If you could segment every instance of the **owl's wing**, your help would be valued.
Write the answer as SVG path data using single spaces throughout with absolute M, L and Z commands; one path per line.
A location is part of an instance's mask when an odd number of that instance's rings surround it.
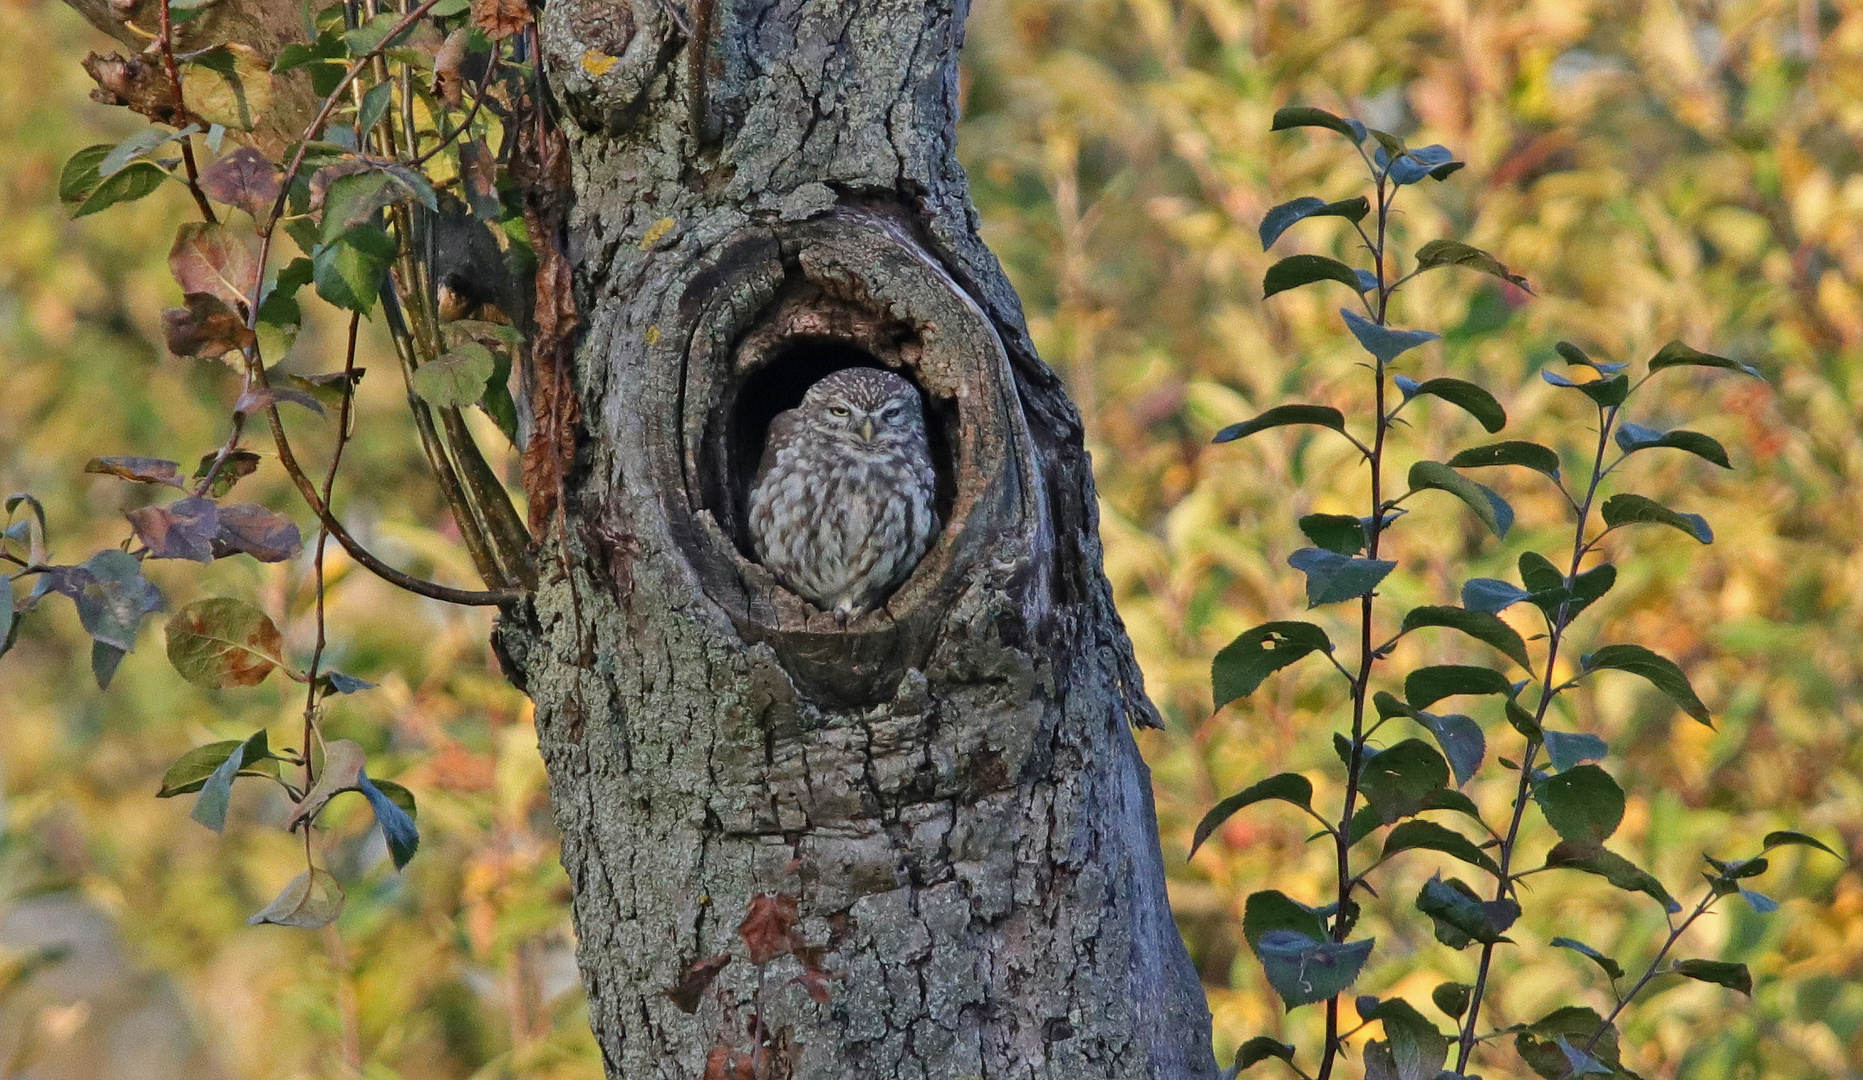
M 799 409 L 790 409 L 779 413 L 770 423 L 764 447 L 752 485 L 752 491 L 760 486 L 765 476 L 773 466 L 780 451 L 785 448 L 798 431 L 800 424 Z

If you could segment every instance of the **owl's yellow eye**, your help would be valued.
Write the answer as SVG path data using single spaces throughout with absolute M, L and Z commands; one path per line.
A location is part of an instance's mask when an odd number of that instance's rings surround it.
M 845 418 L 850 415 L 847 408 L 839 406 L 832 406 L 829 410 L 830 414 L 837 418 Z

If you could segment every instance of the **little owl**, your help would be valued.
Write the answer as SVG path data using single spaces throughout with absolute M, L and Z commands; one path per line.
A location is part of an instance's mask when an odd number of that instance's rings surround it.
M 811 386 L 798 406 L 773 419 L 750 497 L 750 528 L 756 556 L 783 586 L 843 620 L 873 607 L 910 574 L 940 527 L 934 501 L 935 477 L 920 398 L 911 383 L 896 375 L 872 367 L 839 370 Z

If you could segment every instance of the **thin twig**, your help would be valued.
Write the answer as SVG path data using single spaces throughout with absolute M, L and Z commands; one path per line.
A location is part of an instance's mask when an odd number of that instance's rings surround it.
M 169 0 L 161 0 L 159 7 L 160 24 L 157 41 L 176 101 L 177 110 L 185 112 L 182 83 L 172 45 L 172 25 Z M 192 136 L 183 134 L 180 141 L 188 188 L 205 220 L 216 225 L 218 220 L 200 186 L 197 166 L 192 147 Z

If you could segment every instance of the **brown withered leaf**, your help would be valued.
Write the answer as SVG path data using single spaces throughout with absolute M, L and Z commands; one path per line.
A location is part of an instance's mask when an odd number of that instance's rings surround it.
M 252 451 L 240 449 L 230 452 L 217 474 L 207 494 L 214 498 L 222 497 L 234 487 L 238 480 L 256 472 L 261 460 L 260 455 Z M 197 480 L 206 477 L 219 455 L 219 451 L 212 451 L 202 456 L 192 477 Z
M 312 868 L 294 878 L 271 903 L 247 919 L 250 925 L 270 924 L 315 930 L 328 925 L 338 917 L 344 904 L 344 894 L 337 880 L 322 868 Z
M 828 984 L 829 977 L 826 972 L 814 969 L 808 969 L 789 981 L 802 987 L 812 1000 L 821 1005 L 827 1005 L 830 1000 Z
M 732 959 L 728 953 L 693 961 L 686 968 L 677 984 L 663 992 L 681 1011 L 690 1014 L 696 1012 L 702 996 Z
M 191 222 L 180 226 L 168 259 L 171 272 L 185 293 L 208 293 L 218 298 L 231 309 L 238 310 L 248 303 L 246 291 L 254 286 L 257 270 L 257 260 L 242 238 L 224 225 L 210 222 Z
M 200 174 L 200 186 L 210 199 L 245 211 L 257 221 L 265 221 L 282 188 L 282 170 L 253 147 L 241 147 L 218 159 Z
M 91 93 L 92 99 L 102 104 L 124 106 L 158 123 L 180 126 L 189 118 L 176 95 L 173 83 L 157 63 L 113 53 L 106 55 L 91 52 L 81 64 L 98 85 Z
M 471 17 L 473 23 L 496 43 L 521 31 L 530 23 L 531 15 L 528 0 L 471 0 Z
M 235 411 L 249 415 L 265 410 L 275 405 L 287 402 L 303 406 L 321 415 L 325 413 L 323 406 L 308 392 L 282 387 L 256 386 L 244 392 L 235 403 Z
M 752 898 L 747 915 L 738 928 L 738 934 L 745 943 L 750 960 L 760 965 L 793 951 L 794 945 L 791 935 L 799 920 L 797 898 L 789 895 L 763 893 Z
M 463 27 L 452 32 L 434 55 L 434 89 L 437 96 L 449 107 L 459 107 L 464 104 L 463 81 L 460 69 L 466 56 L 470 35 L 469 30 Z
M 243 503 L 219 507 L 217 529 L 212 538 L 211 549 L 212 557 L 225 557 L 243 552 L 264 563 L 283 562 L 296 556 L 302 549 L 302 536 L 295 523 L 263 506 Z
M 702 1080 L 755 1080 L 755 1063 L 752 1055 L 724 1046 L 715 1046 L 708 1055 Z
M 170 352 L 179 357 L 218 358 L 229 352 L 246 348 L 255 343 L 255 334 L 226 305 L 220 298 L 210 293 L 194 292 L 186 295 L 186 307 L 165 309 L 162 313 L 165 342 Z
M 497 162 L 495 155 L 483 140 L 462 141 L 458 147 L 461 175 L 467 202 L 475 216 L 487 222 L 496 221 L 502 214 L 502 205 L 496 185 Z
M 143 507 L 126 514 L 137 538 L 148 550 L 151 558 L 185 559 L 205 563 L 211 563 L 215 556 L 213 540 L 221 527 L 217 504 L 206 498 L 188 497 L 167 505 Z
M 322 167 L 313 174 L 310 182 L 308 212 L 315 213 L 323 208 L 330 185 L 343 177 L 371 171 L 378 167 L 375 163 L 360 157 L 350 156 L 333 164 Z
M 137 482 L 163 484 L 179 488 L 183 488 L 178 463 L 162 459 L 132 456 L 94 457 L 83 467 L 86 473 L 111 475 Z
M 352 375 L 341 372 L 301 375 L 293 373 L 284 373 L 283 378 L 290 387 L 308 394 L 328 408 L 340 408 L 349 388 L 359 383 L 366 372 L 365 368 L 355 368 Z
M 334 795 L 358 788 L 366 762 L 366 753 L 357 743 L 347 740 L 334 740 L 326 743 L 324 765 L 316 783 L 292 812 L 286 823 L 287 830 L 294 831 L 305 821 L 314 821 L 316 816 Z

